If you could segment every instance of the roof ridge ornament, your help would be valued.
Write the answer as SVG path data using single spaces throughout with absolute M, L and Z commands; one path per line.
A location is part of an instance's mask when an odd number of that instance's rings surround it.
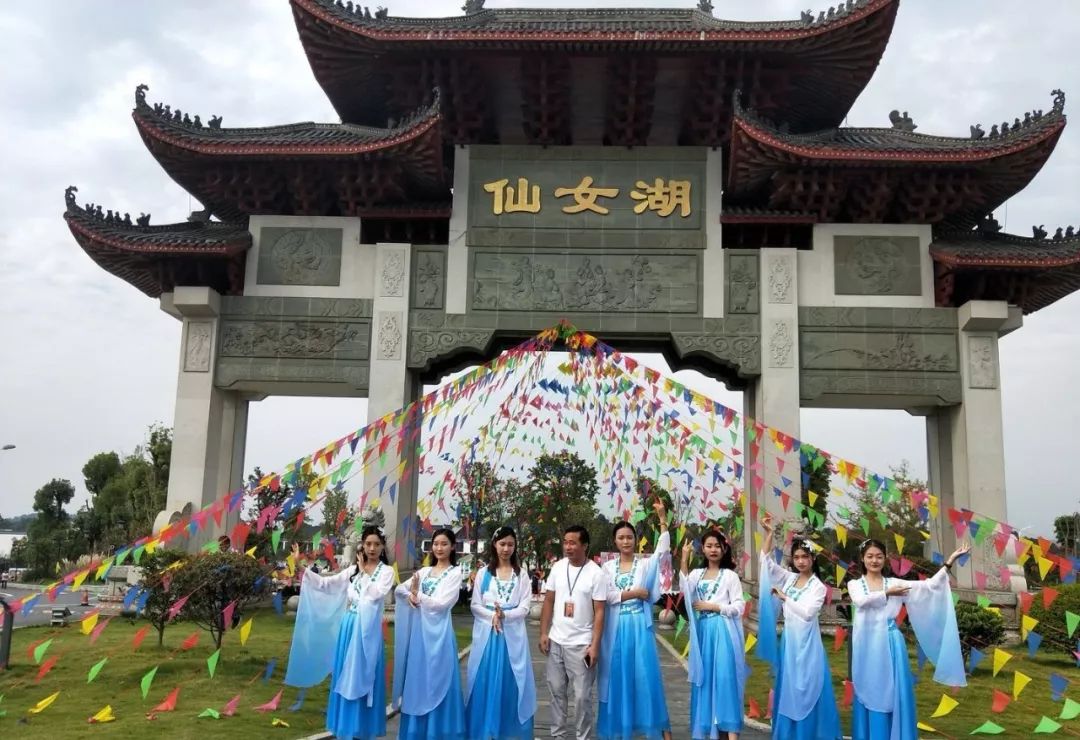
M 890 112 L 889 117 L 893 129 L 910 133 L 913 133 L 917 127 L 913 120 L 905 110 L 902 115 L 897 109 Z
M 353 0 L 334 0 L 333 5 L 341 12 L 354 17 L 357 20 L 367 21 L 378 20 L 384 20 L 388 18 L 388 9 L 382 6 L 378 6 L 374 14 L 370 10 L 369 6 L 362 6 L 358 3 L 354 5 Z M 476 0 L 467 0 L 467 3 L 471 1 Z M 483 0 L 480 0 L 482 6 Z
M 711 0 L 699 0 L 697 9 L 701 12 L 707 14 L 712 15 L 714 10 L 714 6 Z
M 1042 109 L 1026 112 L 1022 120 L 1017 116 L 1011 125 L 1008 121 L 992 125 L 988 135 L 979 123 L 969 126 L 971 140 L 980 140 L 984 138 L 991 140 L 999 139 L 1010 134 L 1015 134 L 1024 130 L 1039 122 L 1048 115 L 1063 116 L 1065 103 L 1065 93 L 1058 88 L 1050 92 L 1053 97 L 1053 104 L 1049 114 L 1045 114 Z
M 135 93 L 136 109 L 148 114 L 152 113 L 164 122 L 181 125 L 194 129 L 201 129 L 205 127 L 197 113 L 193 118 L 179 109 L 172 111 L 170 106 L 159 103 L 155 103 L 152 108 L 147 102 L 146 93 L 150 87 L 144 83 L 140 83 L 137 87 Z M 222 116 L 214 115 L 209 121 L 207 127 L 216 130 L 221 128 Z
M 114 213 L 111 209 L 106 211 L 99 205 L 88 203 L 84 206 L 79 206 L 75 195 L 78 191 L 77 186 L 69 185 L 64 191 L 67 213 L 73 215 L 79 214 L 111 226 L 125 226 L 129 227 L 136 226 L 142 227 L 149 226 L 150 214 L 142 213 L 133 224 L 129 212 L 122 215 L 118 210 Z
M 481 12 L 484 8 L 485 0 L 465 0 L 465 4 L 461 8 L 464 14 L 469 15 Z
M 867 5 L 872 0 L 847 0 L 834 7 L 830 6 L 826 11 L 820 11 L 816 19 L 812 9 L 800 12 L 800 21 L 805 25 L 821 25 L 847 16 Z

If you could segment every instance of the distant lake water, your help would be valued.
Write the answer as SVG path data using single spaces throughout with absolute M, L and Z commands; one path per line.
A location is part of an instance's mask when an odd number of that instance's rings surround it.
M 12 544 L 15 539 L 20 539 L 26 535 L 23 533 L 0 533 L 0 556 L 5 556 L 10 554 Z

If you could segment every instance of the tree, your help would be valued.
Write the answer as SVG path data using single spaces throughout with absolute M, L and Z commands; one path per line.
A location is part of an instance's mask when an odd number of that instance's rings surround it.
M 26 554 L 36 575 L 43 576 L 51 574 L 59 562 L 67 556 L 69 548 L 69 539 L 68 515 L 64 508 L 74 496 L 74 488 L 69 481 L 62 479 L 53 479 L 35 492 L 33 510 L 38 514 L 27 530 L 28 545 Z
M 512 517 L 520 525 L 519 542 L 523 555 L 537 564 L 543 564 L 559 552 L 559 544 L 563 528 L 570 524 L 595 525 L 596 514 L 595 505 L 599 490 L 595 469 L 574 453 L 564 451 L 556 454 L 545 454 L 538 458 L 530 471 L 529 481 Z
M 169 591 L 177 598 L 189 596 L 181 615 L 211 634 L 215 647 L 220 648 L 224 631 L 231 626 L 224 623 L 223 610 L 231 603 L 236 602 L 235 613 L 239 613 L 265 596 L 271 588 L 270 567 L 242 554 L 231 552 L 202 553 L 193 557 L 175 571 Z
M 155 553 L 144 553 L 139 564 L 142 571 L 140 586 L 150 591 L 142 614 L 158 633 L 159 646 L 163 645 L 163 636 L 169 621 L 169 609 L 175 601 L 183 595 L 172 588 L 172 582 L 175 578 L 176 567 L 170 567 L 179 561 L 181 566 L 189 560 L 189 556 L 186 552 L 177 550 L 156 550 Z
M 489 534 L 497 527 L 509 521 L 513 507 L 510 496 L 520 494 L 520 484 L 516 481 L 511 485 L 497 476 L 491 464 L 485 461 L 478 461 L 465 464 L 455 486 L 459 493 L 457 517 L 465 530 L 465 537 L 474 543 L 485 533 Z
M 912 559 L 921 559 L 924 553 L 923 520 L 918 510 L 911 505 L 911 494 L 926 492 L 926 483 L 912 476 L 907 460 L 889 470 L 894 484 L 883 490 L 871 491 L 869 486 L 853 496 L 855 505 L 838 509 L 841 521 L 853 535 L 847 538 L 847 546 L 842 548 L 846 560 L 855 560 L 858 544 L 862 537 L 871 537 L 884 542 L 890 554 L 900 554 Z M 903 552 L 896 553 L 896 534 L 904 538 Z
M 1076 512 L 1066 515 L 1062 515 L 1055 518 L 1053 524 L 1056 542 L 1060 546 L 1069 554 L 1076 555 L 1077 551 L 1078 541 L 1080 541 L 1080 512 Z
M 83 466 L 82 471 L 85 486 L 92 496 L 98 495 L 110 479 L 120 473 L 121 462 L 117 452 L 102 452 L 94 456 Z
M 284 480 L 280 480 L 276 491 L 271 484 L 259 487 L 258 483 L 264 476 L 260 468 L 256 467 L 252 474 L 248 476 L 248 488 L 254 490 L 253 498 L 245 513 L 247 522 L 253 526 L 246 542 L 248 547 L 257 547 L 261 553 L 263 547 L 271 543 L 273 529 L 279 524 L 288 530 L 296 527 L 300 515 L 303 510 L 302 506 L 293 507 L 288 513 L 284 513 L 284 506 L 300 490 L 307 491 L 317 478 L 313 473 L 300 473 L 297 477 L 298 485 L 294 486 Z M 262 532 L 257 531 L 256 523 L 261 513 L 269 506 L 277 507 L 278 515 L 271 521 L 267 521 Z
M 801 488 L 802 518 L 808 522 L 812 529 L 822 529 L 828 513 L 828 498 L 831 488 L 832 463 L 823 453 L 804 444 L 800 452 L 802 484 Z
M 355 507 L 350 507 L 348 503 L 348 495 L 343 486 L 337 486 L 327 492 L 322 502 L 323 522 L 320 530 L 324 536 L 334 535 L 339 529 L 338 522 L 340 517 L 343 522 L 350 522 L 356 518 L 357 513 Z

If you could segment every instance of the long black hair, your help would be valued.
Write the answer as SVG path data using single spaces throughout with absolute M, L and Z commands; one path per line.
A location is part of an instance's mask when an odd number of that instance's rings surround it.
M 452 529 L 444 527 L 434 530 L 431 539 L 432 545 L 438 536 L 445 536 L 449 541 L 451 547 L 450 551 L 449 560 L 451 566 L 457 566 L 456 537 Z M 437 559 L 432 548 L 426 560 L 426 565 L 433 566 L 437 565 Z
M 635 527 L 629 521 L 622 520 L 613 525 L 612 532 L 612 539 L 613 541 L 620 530 L 626 528 L 630 529 L 633 533 L 636 541 L 637 535 Z
M 859 544 L 857 551 L 858 553 L 858 571 L 864 576 L 868 573 L 864 563 L 864 557 L 867 550 L 872 547 L 879 549 L 883 553 L 884 561 L 882 575 L 887 577 L 891 573 L 888 560 L 888 552 L 884 543 L 876 538 L 868 538 Z
M 702 546 L 704 546 L 705 541 L 710 538 L 715 538 L 724 548 L 719 564 L 720 569 L 729 569 L 734 571 L 736 568 L 731 545 L 724 533 L 718 529 L 713 528 L 704 533 L 701 540 Z M 705 568 L 709 565 L 707 556 L 705 559 Z
M 796 552 L 801 550 L 805 552 L 809 555 L 811 562 L 811 574 L 820 579 L 816 556 L 810 543 L 806 538 L 799 537 L 795 537 L 792 542 L 789 554 L 791 571 L 798 573 L 794 565 L 794 557 Z
M 496 543 L 508 537 L 513 537 L 515 544 L 515 548 L 510 558 L 510 563 L 515 573 L 520 575 L 521 569 L 516 547 L 517 541 L 517 537 L 513 528 L 508 525 L 504 525 L 496 529 L 491 537 L 489 545 L 493 554 L 490 559 L 487 567 L 492 576 L 496 576 L 499 563 L 499 557 L 495 547 Z

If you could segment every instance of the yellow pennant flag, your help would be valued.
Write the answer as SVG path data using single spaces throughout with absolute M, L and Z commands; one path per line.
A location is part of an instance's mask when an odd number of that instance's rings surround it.
M 296 569 L 296 562 L 294 556 L 291 554 L 286 557 L 286 570 L 287 574 L 291 577 L 295 575 Z
M 245 554 L 250 557 L 254 559 L 257 546 L 255 546 L 245 551 Z
M 755 548 L 756 546 L 757 551 L 761 551 L 762 541 L 762 536 L 760 532 L 756 531 L 754 533 Z
M 896 543 L 897 549 L 898 554 L 902 554 L 904 547 L 905 541 L 905 537 L 898 533 L 894 533 L 894 538 Z
M 638 551 L 643 552 L 645 547 L 648 542 L 647 538 L 643 536 L 639 541 L 638 546 Z
M 690 650 L 690 643 L 689 638 L 682 652 L 681 657 L 686 658 L 687 657 Z
M 993 656 L 993 676 L 996 676 L 1003 666 L 1013 657 L 1008 653 L 998 648 L 995 648 Z
M 846 527 L 838 524 L 835 528 L 837 538 L 842 547 L 843 546 L 846 547 L 847 543 L 847 531 Z
M 837 563 L 836 568 L 836 583 L 839 584 L 842 582 L 847 573 L 847 569 Z
M 111 705 L 107 705 L 89 719 L 89 723 L 105 723 L 117 720 L 112 709 Z
M 400 584 L 401 580 L 400 579 L 400 572 L 399 572 L 396 560 L 393 565 L 394 581 L 395 585 Z
M 1032 630 L 1039 624 L 1040 621 L 1026 614 L 1021 615 L 1021 638 L 1026 640 L 1028 633 Z
M 1014 672 L 1013 689 L 1013 696 L 1014 700 L 1018 698 L 1020 694 L 1032 679 L 1028 676 L 1019 671 Z
M 949 714 L 958 706 L 959 702 L 951 697 L 943 694 L 941 697 L 938 707 L 931 716 L 931 718 L 935 718 L 947 716 Z
M 253 618 L 248 618 L 241 626 L 239 631 L 241 646 L 245 645 L 252 628 Z
M 274 727 L 280 727 L 289 728 L 290 726 L 288 722 L 282 719 L 274 717 L 271 724 Z
M 1041 579 L 1045 579 L 1050 569 L 1053 567 L 1054 563 L 1050 560 L 1041 556 L 1037 556 L 1037 562 Z
M 922 722 L 917 722 L 917 729 L 926 732 L 937 733 L 937 730 L 931 726 L 927 724 Z
M 96 580 L 102 580 L 107 570 L 111 567 L 113 560 L 111 557 L 102 562 L 96 570 L 95 577 Z
M 73 582 L 71 589 L 73 591 L 77 591 L 83 583 L 89 574 L 89 569 L 81 571 L 77 574 Z
M 99 614 L 95 612 L 81 620 L 81 630 L 83 635 L 88 635 L 92 632 L 98 621 Z
M 807 495 L 810 507 L 816 507 L 816 502 L 818 498 L 818 494 L 813 491 L 807 491 Z
M 744 650 L 745 653 L 749 653 L 756 643 L 757 639 L 753 633 L 749 633 L 746 638 Z
M 27 711 L 31 714 L 36 714 L 43 711 L 56 701 L 61 692 L 57 690 L 57 692 L 38 702 L 35 706 L 32 707 Z

